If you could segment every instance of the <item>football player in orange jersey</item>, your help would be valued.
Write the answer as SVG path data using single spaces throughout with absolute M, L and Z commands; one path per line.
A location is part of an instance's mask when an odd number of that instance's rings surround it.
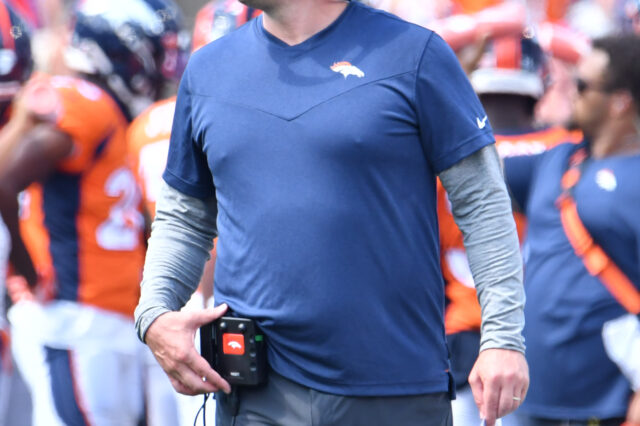
M 64 59 L 77 76 L 35 76 L 15 103 L 11 119 L 0 134 L 0 145 L 10 144 L 16 146 L 4 157 L 5 165 L 0 172 L 0 208 L 13 235 L 12 260 L 17 275 L 10 278 L 14 288 L 25 282 L 31 290 L 17 294 L 24 302 L 15 304 L 11 317 L 24 343 L 15 348 L 22 372 L 27 371 L 34 401 L 34 424 L 53 425 L 60 424 L 135 425 L 146 416 L 150 424 L 176 424 L 173 392 L 166 378 L 147 387 L 152 357 L 134 334 L 132 315 L 138 300 L 144 249 L 142 242 L 143 217 L 139 209 L 141 198 L 128 159 L 125 135 L 129 120 L 156 99 L 165 79 L 178 73 L 184 59 L 179 44 L 178 7 L 168 0 L 80 0 L 73 12 L 73 33 Z M 20 205 L 20 221 L 18 230 L 18 193 L 24 190 Z
M 542 127 L 535 125 L 535 105 L 545 92 L 545 55 L 534 38 L 504 37 L 490 41 L 477 69 L 471 73 L 470 79 L 485 109 L 487 116 L 477 118 L 477 126 L 482 127 L 490 121 L 496 140 L 496 147 L 502 158 L 517 155 L 534 155 L 565 141 L 578 141 L 580 136 L 558 127 Z M 441 243 L 441 260 L 448 302 L 445 312 L 445 326 L 451 353 L 452 368 L 456 380 L 457 398 L 452 405 L 455 425 L 477 425 L 480 420 L 469 385 L 470 381 L 476 379 L 471 369 L 478 353 L 481 324 L 481 315 L 474 285 L 464 248 L 462 236 L 453 219 L 445 192 L 439 184 L 438 201 L 438 213 Z M 525 225 L 523 217 L 515 215 L 520 241 L 524 239 Z
M 147 210 L 152 217 L 155 215 L 155 204 L 166 164 L 169 146 L 169 141 L 174 114 L 176 97 L 172 97 L 156 102 L 136 118 L 131 124 L 127 132 L 127 140 L 133 167 L 140 186 Z M 230 32 L 261 13 L 258 9 L 248 7 L 237 0 L 215 0 L 207 3 L 197 13 L 192 41 L 192 51 L 196 51 L 201 47 Z M 212 302 L 211 297 L 213 293 L 213 279 L 216 253 L 214 245 L 211 255 L 211 259 L 207 262 L 198 291 L 192 297 L 187 306 L 195 306 L 199 309 Z M 182 425 L 192 424 L 195 415 L 202 402 L 200 398 L 178 395 Z M 207 417 L 215 415 L 215 404 L 208 404 L 209 409 Z

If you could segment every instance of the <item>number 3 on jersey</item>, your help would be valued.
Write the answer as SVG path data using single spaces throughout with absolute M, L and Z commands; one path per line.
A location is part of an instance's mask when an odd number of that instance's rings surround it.
M 107 250 L 116 250 L 129 251 L 134 249 L 139 245 L 141 232 L 144 224 L 143 216 L 138 210 L 141 198 L 134 176 L 128 168 L 123 167 L 114 171 L 106 181 L 104 189 L 106 194 L 111 197 L 119 197 L 118 201 L 110 208 L 108 219 L 98 226 L 96 233 L 96 239 L 99 246 Z

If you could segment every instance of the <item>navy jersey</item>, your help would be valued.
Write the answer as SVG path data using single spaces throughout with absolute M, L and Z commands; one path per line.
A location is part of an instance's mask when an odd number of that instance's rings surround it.
M 299 45 L 288 46 L 264 30 L 261 17 L 196 52 L 188 65 L 179 90 L 167 168 L 163 176 L 168 184 L 191 197 L 217 197 L 218 255 L 215 276 L 215 302 L 226 302 L 238 313 L 258 319 L 267 336 L 271 368 L 289 379 L 319 390 L 346 395 L 392 395 L 437 392 L 449 390 L 448 363 L 443 324 L 443 283 L 440 271 L 436 211 L 436 174 L 494 141 L 484 112 L 454 55 L 442 39 L 430 31 L 353 1 L 333 24 Z
M 561 179 L 568 166 L 569 157 L 579 146 L 567 143 L 538 156 L 505 159 L 505 171 L 509 186 L 517 202 L 527 214 L 528 224 L 525 265 L 525 285 L 527 297 L 524 334 L 527 342 L 527 357 L 530 367 L 531 385 L 521 410 L 537 417 L 582 419 L 624 417 L 631 391 L 630 385 L 606 354 L 602 338 L 602 329 L 605 322 L 627 313 L 599 280 L 588 273 L 581 259 L 576 255 L 563 229 L 556 201 L 561 193 Z M 581 220 L 594 239 L 636 286 L 640 288 L 640 220 L 640 193 L 637 189 L 640 166 L 640 155 L 588 159 L 573 194 Z

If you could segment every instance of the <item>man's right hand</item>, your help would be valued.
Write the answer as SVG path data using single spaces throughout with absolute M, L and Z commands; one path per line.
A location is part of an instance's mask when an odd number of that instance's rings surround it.
M 207 309 L 194 312 L 169 312 L 161 315 L 153 322 L 146 332 L 145 341 L 161 366 L 168 375 L 173 386 L 177 392 L 188 395 L 211 393 L 221 390 L 228 394 L 231 390 L 229 383 L 222 378 L 195 349 L 194 341 L 196 331 L 202 326 L 222 316 L 227 311 L 227 305 L 223 304 L 211 310 Z

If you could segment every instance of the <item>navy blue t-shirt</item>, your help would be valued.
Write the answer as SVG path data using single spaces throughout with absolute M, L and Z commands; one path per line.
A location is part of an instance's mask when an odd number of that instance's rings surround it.
M 270 366 L 285 377 L 315 389 L 344 395 L 398 395 L 448 391 L 448 364 L 443 325 L 443 285 L 439 262 L 435 175 L 494 141 L 483 110 L 450 48 L 434 33 L 353 1 L 333 24 L 301 44 L 290 47 L 264 30 L 261 17 L 193 54 L 179 90 L 165 181 L 177 190 L 197 198 L 216 196 L 218 239 L 215 279 L 216 303 L 227 302 L 237 313 L 257 319 L 267 336 Z
M 564 232 L 556 202 L 561 193 L 561 179 L 568 166 L 570 156 L 580 146 L 573 144 L 565 144 L 538 156 L 505 158 L 505 172 L 507 181 L 516 201 L 527 214 L 528 222 L 525 265 L 525 286 L 527 297 L 524 334 L 527 344 L 527 358 L 530 368 L 530 387 L 521 411 L 543 418 L 566 419 L 612 418 L 625 416 L 631 391 L 630 385 L 607 355 L 603 346 L 602 331 L 604 323 L 627 313 L 600 281 L 588 273 L 581 259 L 576 255 Z M 640 165 L 640 155 L 615 156 L 597 160 L 591 159 L 585 164 L 581 178 L 573 193 L 581 220 L 594 239 L 636 286 L 640 288 L 640 192 L 638 188 Z

